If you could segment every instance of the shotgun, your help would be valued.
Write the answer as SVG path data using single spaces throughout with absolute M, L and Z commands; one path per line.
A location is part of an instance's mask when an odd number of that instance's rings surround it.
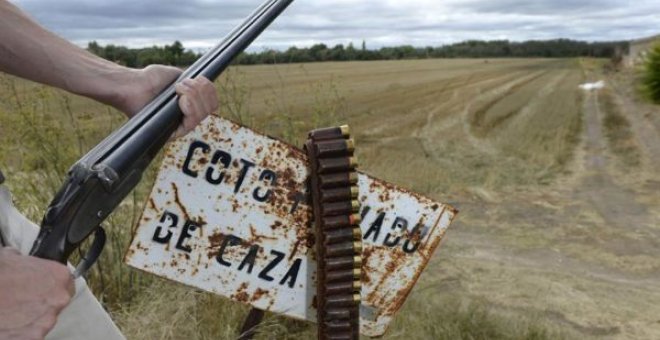
M 100 225 L 140 181 L 144 171 L 167 142 L 181 122 L 183 115 L 179 107 L 174 85 L 184 79 L 204 76 L 213 82 L 243 50 L 284 11 L 294 0 L 267 0 L 215 47 L 201 57 L 176 80 L 131 119 L 101 142 L 72 166 L 65 182 L 48 207 L 41 223 L 41 230 L 29 254 L 42 258 L 66 263 L 74 250 L 78 249 L 83 242 L 94 233 L 94 238 L 87 252 L 83 255 L 74 273 L 76 277 L 83 275 L 95 263 L 102 251 L 106 237 L 105 232 Z

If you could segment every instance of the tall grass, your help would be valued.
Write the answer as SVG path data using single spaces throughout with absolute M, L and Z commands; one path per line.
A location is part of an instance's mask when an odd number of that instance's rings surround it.
M 62 182 L 67 169 L 83 154 L 122 123 L 123 119 L 118 112 L 88 100 L 10 77 L 1 77 L 0 86 L 0 162 L 9 179 L 8 183 L 16 198 L 17 205 L 32 221 L 39 221 L 47 205 Z M 195 290 L 127 267 L 121 261 L 151 185 L 159 162 L 157 160 L 145 174 L 143 181 L 124 201 L 105 223 L 109 241 L 98 263 L 87 277 L 89 285 L 129 339 L 232 339 L 237 337 L 241 321 L 247 313 L 248 307 L 217 296 Z M 308 129 L 345 122 L 349 111 L 338 79 L 310 84 L 305 94 L 312 98 L 308 116 L 304 118 L 289 115 L 291 94 L 285 86 L 272 85 L 267 96 L 256 99 L 240 70 L 233 69 L 217 83 L 222 102 L 222 115 L 300 146 Z M 433 304 L 425 303 L 433 292 L 425 292 L 417 295 L 413 293 L 412 298 L 394 324 L 387 339 L 404 337 L 416 339 L 539 339 L 556 338 L 544 325 L 536 321 L 492 313 L 486 303 L 476 303 L 458 298 L 451 300 L 434 300 Z M 259 329 L 257 339 L 305 339 L 315 337 L 315 327 L 308 323 L 269 314 Z M 251 110 L 253 101 L 263 101 L 267 109 L 258 111 Z
M 627 167 L 632 167 L 640 165 L 640 154 L 632 129 L 630 121 L 627 119 L 620 106 L 616 101 L 612 89 L 606 88 L 600 92 L 600 99 L 599 103 L 601 110 L 604 114 L 603 119 L 603 124 L 605 131 L 605 135 L 613 153 L 623 161 L 623 165 Z

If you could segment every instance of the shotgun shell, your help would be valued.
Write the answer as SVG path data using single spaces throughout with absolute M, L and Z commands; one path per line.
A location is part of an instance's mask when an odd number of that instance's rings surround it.
M 359 229 L 359 225 L 361 222 L 361 216 L 357 214 L 353 214 L 348 216 L 346 215 L 328 216 L 322 218 L 322 222 L 326 230 L 330 230 L 340 228 L 351 227 Z
M 350 224 L 354 226 L 358 226 L 359 228 L 359 225 L 362 221 L 362 219 L 360 215 L 358 214 L 353 214 L 349 216 Z
M 325 252 L 327 257 L 355 256 L 355 253 L 361 254 L 362 250 L 362 246 L 363 246 L 361 241 L 355 241 L 353 242 L 346 242 L 328 245 L 327 244 Z
M 326 285 L 325 290 L 326 294 L 329 295 L 351 294 L 355 291 L 354 287 L 353 282 L 347 282 L 349 281 L 346 282 L 330 283 Z
M 353 242 L 353 248 L 356 253 L 361 253 L 363 249 L 363 245 L 361 241 L 357 241 Z
M 350 322 L 349 321 L 333 320 L 331 321 L 326 321 L 324 324 L 327 329 L 331 332 L 348 331 L 350 331 L 352 326 Z
M 352 211 L 354 213 L 358 213 L 360 210 L 360 204 L 358 200 L 353 200 L 351 201 Z
M 357 186 L 351 186 L 350 190 L 351 198 L 358 198 L 359 194 L 359 187 Z
M 317 157 L 324 157 L 345 156 L 350 155 L 354 152 L 355 148 L 354 143 L 352 139 L 337 139 L 333 140 L 329 140 L 316 143 L 316 151 Z
M 353 192 L 352 187 L 341 187 L 339 188 L 329 189 L 325 190 L 321 190 L 320 195 L 321 199 L 320 199 L 322 203 L 333 202 L 344 200 L 349 200 L 356 197 L 353 196 Z
M 350 129 L 348 125 L 341 125 L 340 128 L 342 135 L 344 138 L 348 138 L 350 135 Z
M 353 260 L 354 266 L 356 269 L 361 268 L 362 264 L 362 256 L 357 255 L 353 257 Z
M 331 139 L 344 138 L 348 138 L 350 135 L 350 129 L 347 125 L 339 127 L 326 128 L 314 130 L 309 133 L 309 137 L 315 141 L 319 141 Z
M 319 184 L 322 189 L 327 189 L 331 188 L 342 187 L 357 183 L 358 176 L 354 171 L 349 173 L 339 173 L 320 175 L 319 178 Z
M 330 295 L 326 297 L 326 306 L 331 307 L 347 307 L 355 305 L 358 302 L 360 302 L 360 294 L 343 294 L 341 295 Z
M 362 238 L 362 233 L 360 228 L 358 227 L 354 227 L 352 230 L 353 238 L 356 240 L 361 240 Z
M 336 333 L 332 333 L 326 334 L 327 339 L 330 340 L 354 340 L 355 338 L 353 332 L 338 332 Z
M 361 277 L 361 269 L 356 268 L 352 269 L 335 271 L 328 271 L 326 275 L 326 279 L 329 283 L 332 282 L 339 282 L 354 281 L 357 277 Z
M 349 309 L 343 308 L 330 308 L 325 311 L 325 312 L 327 319 L 332 320 L 343 320 L 351 318 L 351 314 L 353 314 Z
M 357 167 L 357 159 L 354 155 L 353 157 L 349 157 L 320 159 L 318 161 L 318 173 L 323 174 L 333 173 L 352 170 Z
M 328 230 L 339 228 L 344 228 L 352 225 L 350 216 L 343 215 L 340 215 L 336 216 L 323 217 L 322 222 L 324 226 L 325 229 Z
M 338 229 L 326 232 L 325 235 L 325 244 L 333 244 L 340 243 L 348 241 L 352 241 L 354 237 L 353 229 L 341 228 L 343 229 Z
M 343 256 L 339 257 L 331 258 L 327 259 L 325 267 L 328 271 L 332 271 L 345 270 L 356 268 L 360 268 L 362 264 L 362 256 Z
M 359 201 L 355 200 L 351 201 L 346 201 L 327 203 L 323 204 L 321 208 L 322 212 L 322 216 L 326 217 L 327 216 L 345 215 L 359 211 Z
M 355 291 L 356 289 L 356 291 L 361 289 L 362 287 L 361 281 L 360 280 L 357 280 L 353 281 L 353 287 Z

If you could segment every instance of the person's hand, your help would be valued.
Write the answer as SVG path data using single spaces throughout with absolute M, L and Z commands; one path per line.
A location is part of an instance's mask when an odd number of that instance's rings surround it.
M 216 89 L 211 81 L 204 77 L 199 77 L 195 79 L 186 79 L 175 86 L 176 92 L 180 96 L 179 105 L 184 115 L 183 121 L 175 133 L 174 138 L 181 137 L 192 130 L 204 119 L 219 107 Z M 178 78 L 182 71 L 175 67 L 159 65 L 151 65 L 141 70 L 137 70 L 134 76 L 135 80 L 126 86 L 124 94 L 115 106 L 130 116 L 134 115 L 177 78 Z
M 73 279 L 67 267 L 56 262 L 22 255 L 12 248 L 0 248 L 0 339 L 43 339 L 56 323 L 58 314 L 67 306 L 75 291 Z
M 180 137 L 191 131 L 203 120 L 211 113 L 217 110 L 219 105 L 218 100 L 217 93 L 214 86 L 207 78 L 201 76 L 194 79 L 186 79 L 175 85 L 175 90 L 180 97 L 179 101 L 179 105 L 184 115 L 183 121 L 175 133 L 174 138 Z

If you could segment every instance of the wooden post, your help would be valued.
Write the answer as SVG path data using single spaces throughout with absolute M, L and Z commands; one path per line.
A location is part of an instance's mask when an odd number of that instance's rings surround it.
M 264 311 L 256 308 L 251 308 L 249 313 L 244 322 L 240 332 L 239 340 L 250 340 L 255 336 L 257 326 L 261 323 L 265 313 Z

